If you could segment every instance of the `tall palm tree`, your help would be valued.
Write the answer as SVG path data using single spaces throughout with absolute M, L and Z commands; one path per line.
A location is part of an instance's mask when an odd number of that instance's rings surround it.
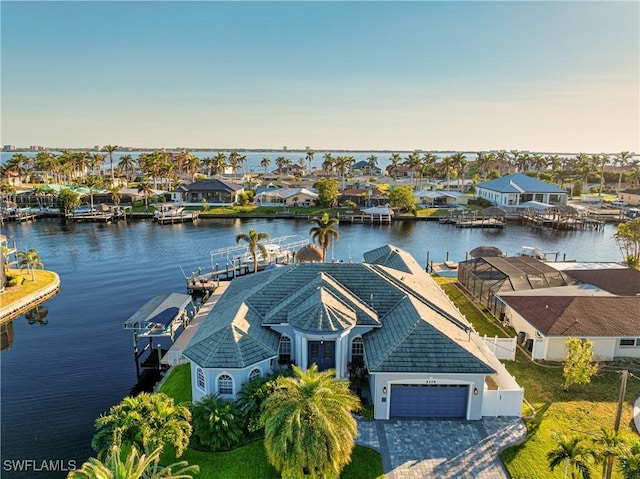
M 438 168 L 441 173 L 446 177 L 447 183 L 447 190 L 450 190 L 450 181 L 451 171 L 455 170 L 455 165 L 454 161 L 451 156 L 445 156 L 441 161 Z
M 145 208 L 146 210 L 148 207 L 148 198 L 153 195 L 153 189 L 151 183 L 150 183 L 145 179 L 139 183 L 137 191 L 142 194 L 144 198 Z
M 629 445 L 624 447 L 623 446 L 619 459 L 619 467 L 625 479 L 636 479 L 640 477 L 640 441 L 636 440 Z
M 322 217 L 313 217 L 309 220 L 317 225 L 311 228 L 310 231 L 313 241 L 318 243 L 322 249 L 323 253 L 323 261 L 326 261 L 326 252 L 333 242 L 339 240 L 339 233 L 334 226 L 340 223 L 337 218 L 330 218 L 328 213 L 324 213 Z
M 306 153 L 306 160 L 308 161 L 309 169 L 308 168 L 309 174 L 312 170 L 312 166 L 311 165 L 315 152 L 312 150 L 308 150 Z
M 239 153 L 235 151 L 232 151 L 229 155 L 228 159 L 228 163 L 231 168 L 232 168 L 234 178 L 234 180 L 237 174 L 237 171 L 241 163 Z
M 125 445 L 134 447 L 149 454 L 167 444 L 175 446 L 177 457 L 181 456 L 188 446 L 192 429 L 190 424 L 191 414 L 187 406 L 176 405 L 173 399 L 162 393 L 153 394 L 142 393 L 135 397 L 127 397 L 120 403 L 110 409 L 108 413 L 99 417 L 96 421 L 97 432 L 92 441 L 92 447 L 99 453 L 108 453 L 111 447 Z
M 458 191 L 462 191 L 461 184 L 464 174 L 465 169 L 468 163 L 466 159 L 466 155 L 461 152 L 455 152 L 451 157 L 453 164 L 454 168 L 457 172 Z
M 261 160 L 260 164 L 264 169 L 264 173 L 266 176 L 267 172 L 267 169 L 271 161 L 269 157 L 267 156 L 266 156 Z
M 121 188 L 119 187 L 114 186 L 109 190 L 111 194 L 113 202 L 118 207 L 122 198 Z
M 413 186 L 414 179 L 415 177 L 415 173 L 420 169 L 421 165 L 421 159 L 417 151 L 414 151 L 408 155 L 405 159 L 404 163 L 409 169 L 411 177 L 411 185 Z
M 400 163 L 402 159 L 400 154 L 396 153 L 392 153 L 390 160 L 391 164 L 389 168 L 387 169 L 393 174 L 394 182 L 394 186 L 396 185 L 397 181 L 397 172 L 398 166 Z
M 194 473 L 198 473 L 200 468 L 196 465 L 189 465 L 185 460 L 163 467 L 158 466 L 162 450 L 161 446 L 147 455 L 140 455 L 135 447 L 132 447 L 125 459 L 119 446 L 113 446 L 106 457 L 103 461 L 96 458 L 91 458 L 83 464 L 81 468 L 75 471 L 71 471 L 67 477 L 69 479 L 183 479 L 192 478 Z
M 35 281 L 35 274 L 34 270 L 37 268 L 43 269 L 43 265 L 39 254 L 37 250 L 33 248 L 26 251 L 17 251 L 16 255 L 20 269 L 26 268 L 27 272 L 31 272 L 32 281 Z
M 595 456 L 603 463 L 603 470 L 602 479 L 610 479 L 613 468 L 615 458 L 619 455 L 620 449 L 623 445 L 624 441 L 619 432 L 603 427 L 600 432 L 600 434 L 593 439 L 594 444 L 599 447 Z
M 323 158 L 322 169 L 325 174 L 330 174 L 333 170 L 335 164 L 335 160 L 331 154 L 331 153 L 328 152 L 323 155 Z
M 372 175 L 373 174 L 373 170 L 377 167 L 378 159 L 376 155 L 373 154 L 366 158 L 367 162 L 368 175 Z
M 119 147 L 116 145 L 107 145 L 103 147 L 103 150 L 107 152 L 109 157 L 110 163 L 111 181 L 112 179 L 112 183 L 114 179 L 114 170 L 113 157 L 113 153 L 117 151 Z
M 275 162 L 279 173 L 282 173 L 284 169 L 287 164 L 287 158 L 283 156 L 280 156 L 276 158 Z
M 604 187 L 604 170 L 605 166 L 609 163 L 609 155 L 602 153 L 604 154 L 598 155 L 596 154 L 592 155 L 591 159 L 594 166 L 599 167 L 600 177 L 599 195 L 601 198 Z
M 254 273 L 257 273 L 258 269 L 258 250 L 262 255 L 263 259 L 267 261 L 269 253 L 264 243 L 259 242 L 262 240 L 269 240 L 269 235 L 265 232 L 257 232 L 254 228 L 250 229 L 248 234 L 241 233 L 236 236 L 236 243 L 239 243 L 244 240 L 249 246 L 249 251 L 253 260 Z
M 570 470 L 572 479 L 577 479 L 578 475 L 584 479 L 591 479 L 591 474 L 589 465 L 593 458 L 592 452 L 586 445 L 584 438 L 580 435 L 569 437 L 561 435 L 557 438 L 557 444 L 556 448 L 548 452 L 547 458 L 551 472 L 559 465 L 564 465 L 564 479 L 566 479 Z
M 213 170 L 216 175 L 221 176 L 224 172 L 226 167 L 228 166 L 226 162 L 227 158 L 224 152 L 219 152 L 214 159 L 213 166 Z
M 351 413 L 359 408 L 360 401 L 349 389 L 348 381 L 344 379 L 336 379 L 334 370 L 318 372 L 317 367 L 314 363 L 305 373 L 294 364 L 293 369 L 295 377 L 280 377 L 277 381 L 274 391 L 266 401 L 264 414 L 265 434 L 264 444 L 269 462 L 285 477 L 307 477 L 324 478 L 337 477 L 345 465 L 349 463 L 357 434 L 357 424 Z
M 617 190 L 621 190 L 622 177 L 624 169 L 628 164 L 631 157 L 630 152 L 624 151 L 619 154 L 615 156 L 615 163 L 620 167 L 618 182 L 617 186 Z
M 130 175 L 135 169 L 135 163 L 131 154 L 126 154 L 121 156 L 117 166 L 119 170 L 125 174 L 127 180 L 130 180 Z

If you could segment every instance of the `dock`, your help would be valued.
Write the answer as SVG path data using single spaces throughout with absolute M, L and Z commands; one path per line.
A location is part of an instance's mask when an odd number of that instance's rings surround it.
M 173 224 L 177 224 L 191 222 L 196 222 L 199 218 L 199 211 L 189 211 L 186 210 L 178 212 L 174 214 L 167 214 L 154 216 L 154 222 L 160 225 Z
M 587 230 L 594 230 L 598 231 L 603 229 L 605 224 L 605 220 L 597 215 L 586 213 L 575 213 L 559 211 L 542 211 L 528 210 L 520 213 L 519 218 L 520 223 L 526 225 L 539 228 L 547 228 L 563 230 L 574 230 L 578 229 Z
M 455 227 L 460 228 L 504 228 L 506 224 L 505 220 L 503 219 L 493 217 L 469 219 L 470 218 L 458 218 L 455 222 Z
M 219 299 L 224 293 L 229 285 L 229 282 L 222 282 L 216 287 L 214 292 L 204 304 L 202 304 L 191 321 L 177 338 L 170 348 L 162 358 L 161 363 L 166 365 L 173 366 L 187 362 L 183 357 L 182 353 L 193 337 L 202 322 L 208 315 Z

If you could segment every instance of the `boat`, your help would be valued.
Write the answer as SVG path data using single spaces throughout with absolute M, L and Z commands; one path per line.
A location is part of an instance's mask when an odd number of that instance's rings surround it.
M 155 207 L 156 211 L 154 213 L 154 219 L 159 220 L 170 218 L 173 218 L 179 216 L 184 212 L 185 208 L 182 204 L 176 203 L 169 203 L 165 204 L 157 205 Z
M 257 248 L 257 260 L 259 265 L 263 266 L 281 257 L 285 254 L 286 256 L 287 251 L 281 251 L 280 245 L 268 243 L 270 244 L 264 244 L 267 253 L 267 257 L 265 258 L 261 250 Z M 253 257 L 250 252 L 248 252 L 244 254 L 243 253 L 241 261 L 245 263 L 253 264 Z

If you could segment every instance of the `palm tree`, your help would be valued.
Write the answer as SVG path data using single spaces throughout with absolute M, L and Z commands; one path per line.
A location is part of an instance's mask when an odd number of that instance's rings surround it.
M 142 193 L 144 198 L 145 208 L 146 210 L 148 207 L 148 198 L 153 195 L 153 189 L 151 184 L 145 179 L 143 181 L 139 183 L 137 191 L 139 192 L 137 193 Z
M 284 169 L 287 164 L 288 159 L 283 156 L 280 156 L 276 158 L 275 162 L 279 173 L 282 173 Z
M 34 270 L 37 268 L 43 269 L 43 265 L 39 254 L 37 250 L 33 248 L 26 251 L 17 251 L 16 255 L 20 269 L 26 268 L 27 272 L 31 272 L 32 281 L 35 281 L 35 274 Z
M 458 191 L 462 191 L 461 184 L 461 180 L 463 179 L 465 168 L 468 163 L 465 156 L 463 152 L 458 152 L 453 154 L 451 158 L 453 162 L 453 166 L 457 172 L 458 180 Z
M 312 168 L 311 165 L 315 152 L 312 150 L 308 150 L 306 154 L 306 160 L 308 161 L 309 169 L 309 173 L 310 173 Z
M 254 228 L 250 229 L 248 234 L 241 233 L 236 236 L 236 243 L 240 243 L 240 241 L 244 241 L 248 243 L 250 253 L 253 259 L 254 273 L 257 273 L 258 269 L 258 250 L 262 255 L 263 259 L 267 260 L 269 253 L 264 243 L 260 243 L 261 240 L 269 240 L 269 236 L 267 233 L 263 232 L 258 233 Z
M 339 220 L 336 218 L 330 218 L 328 213 L 324 213 L 322 217 L 313 217 L 309 220 L 317 225 L 311 228 L 310 231 L 313 241 L 318 243 L 322 249 L 323 253 L 323 261 L 326 261 L 326 252 L 333 242 L 339 240 L 339 233 L 333 226 L 339 224 Z
M 325 174 L 330 174 L 333 170 L 335 162 L 335 160 L 332 156 L 331 153 L 328 152 L 323 155 L 323 158 L 322 169 Z
M 357 434 L 357 424 L 351 413 L 359 408 L 360 401 L 349 389 L 348 381 L 344 379 L 336 379 L 334 370 L 318 372 L 317 367 L 314 363 L 305 373 L 294 364 L 293 369 L 295 377 L 281 377 L 277 380 L 274 392 L 267 398 L 263 418 L 265 426 L 265 438 L 264 442 L 269 462 L 285 477 L 311 477 L 320 478 L 337 477 L 345 465 L 350 462 Z
M 409 168 L 411 176 L 411 184 L 413 187 L 414 177 L 414 173 L 417 172 L 421 165 L 421 159 L 418 152 L 414 151 L 408 155 L 405 159 L 404 164 Z
M 226 160 L 227 160 L 225 153 L 219 152 L 214 159 L 213 164 L 213 170 L 216 175 L 221 176 L 224 172 L 227 166 Z
M 604 167 L 608 164 L 609 160 L 609 156 L 604 153 L 600 155 L 595 154 L 591 157 L 593 164 L 600 167 L 600 180 L 599 195 L 601 198 L 604 187 Z
M 131 154 L 122 155 L 118 163 L 118 170 L 123 171 L 128 181 L 130 175 L 135 169 L 135 163 Z
M 378 161 L 377 156 L 373 154 L 366 158 L 367 162 L 368 174 L 372 175 L 373 170 L 376 168 L 377 164 Z
M 564 464 L 564 479 L 567 479 L 568 472 L 571 471 L 571 479 L 577 479 L 579 474 L 583 479 L 591 479 L 591 473 L 589 468 L 589 464 L 593 458 L 593 454 L 585 444 L 582 436 L 575 436 L 569 437 L 561 435 L 557 438 L 557 447 L 547 453 L 547 457 L 551 472 L 559 465 Z
M 119 446 L 113 446 L 103 462 L 96 458 L 90 458 L 79 470 L 71 471 L 67 477 L 69 479 L 183 479 L 192 478 L 194 473 L 198 473 L 200 468 L 196 465 L 188 465 L 187 461 L 181 461 L 165 467 L 158 466 L 162 450 L 161 446 L 147 455 L 140 455 L 135 447 L 132 447 L 125 459 Z
M 192 430 L 190 423 L 191 414 L 187 406 L 176 405 L 173 399 L 162 393 L 153 394 L 142 393 L 135 397 L 127 397 L 119 404 L 111 408 L 108 413 L 99 417 L 96 421 L 97 432 L 92 441 L 92 447 L 99 453 L 107 453 L 112 446 L 120 446 L 125 445 L 135 447 L 149 454 L 158 448 L 162 449 L 167 443 L 175 446 L 177 457 L 181 456 L 188 446 Z
M 593 441 L 598 448 L 596 455 L 599 460 L 603 462 L 603 470 L 602 479 L 610 479 L 615 458 L 619 455 L 620 449 L 624 442 L 623 438 L 620 436 L 619 432 L 603 427 L 600 433 Z
M 391 166 L 390 164 L 389 171 L 393 173 L 394 182 L 394 186 L 396 185 L 397 181 L 397 169 L 399 164 L 402 159 L 400 154 L 396 153 L 393 153 L 390 158 Z
M 118 150 L 119 147 L 116 145 L 107 145 L 103 147 L 103 151 L 106 151 L 108 154 L 110 162 L 110 167 L 111 177 L 112 183 L 114 180 L 114 172 L 113 157 L 113 153 Z
M 232 169 L 234 178 L 234 180 L 237 174 L 237 171 L 241 163 L 239 153 L 235 151 L 232 151 L 229 155 L 228 159 L 229 161 L 229 165 Z
M 630 152 L 626 151 L 623 151 L 615 157 L 615 162 L 620 168 L 618 182 L 617 186 L 617 190 L 621 190 L 621 185 L 623 172 L 628 163 L 631 156 Z
M 502 176 L 503 175 L 504 167 L 509 165 L 509 155 L 507 151 L 505 150 L 499 150 L 495 155 L 496 160 L 500 176 Z
M 269 165 L 271 160 L 270 159 L 268 156 L 265 156 L 261 161 L 260 165 L 264 168 L 264 173 L 266 176 L 267 172 L 267 169 Z
M 640 477 L 640 441 L 636 440 L 629 445 L 624 447 L 623 448 L 619 457 L 619 467 L 625 479 L 636 479 Z
M 110 191 L 112 198 L 113 201 L 116 206 L 120 206 L 119 205 L 122 198 L 121 189 L 120 187 L 113 187 L 108 191 Z
M 445 156 L 442 160 L 439 165 L 439 169 L 442 174 L 446 177 L 447 183 L 447 190 L 450 190 L 450 178 L 451 172 L 455 167 L 454 160 L 449 156 Z

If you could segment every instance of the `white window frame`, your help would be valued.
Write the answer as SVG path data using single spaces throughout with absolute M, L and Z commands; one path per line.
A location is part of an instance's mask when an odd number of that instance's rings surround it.
M 204 392 L 206 392 L 206 376 L 203 369 L 202 368 L 198 366 L 196 369 L 196 384 L 198 389 Z
M 259 378 L 262 377 L 262 371 L 259 369 L 261 368 L 255 368 L 251 370 L 248 376 L 248 381 L 250 382 Z
M 640 338 L 620 338 L 619 342 L 619 346 L 622 348 L 633 348 L 640 347 Z M 623 341 L 633 341 L 633 344 L 622 344 Z
M 292 341 L 290 337 L 286 335 L 282 335 L 280 339 L 278 351 L 278 361 L 282 364 L 281 360 L 282 362 L 281 356 L 283 355 L 283 351 L 282 348 L 283 344 L 288 346 L 288 351 L 289 361 L 290 363 L 293 359 L 293 352 Z
M 230 375 L 226 373 L 223 373 L 218 376 L 216 383 L 217 383 L 217 389 L 219 394 L 222 395 L 229 396 L 233 395 L 234 387 L 234 381 L 233 376 Z M 230 387 L 231 391 L 229 392 L 223 392 L 221 386 L 221 381 L 227 381 L 227 377 L 230 383 Z

